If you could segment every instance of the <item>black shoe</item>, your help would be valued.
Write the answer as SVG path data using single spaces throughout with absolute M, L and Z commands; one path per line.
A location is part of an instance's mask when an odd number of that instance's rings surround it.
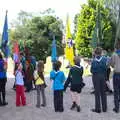
M 95 94 L 95 91 L 91 91 L 93 92 L 90 92 L 90 94 Z
M 47 106 L 45 104 L 41 104 L 42 108 L 43 107 Z
M 59 110 L 55 110 L 55 112 L 59 112 Z
M 77 106 L 75 101 L 74 103 L 73 101 L 73 103 L 70 109 L 72 110 Z
M 80 112 L 80 106 L 77 106 L 77 112 Z
M 3 102 L 2 105 L 4 106 L 8 105 L 8 102 Z
M 64 109 L 60 109 L 62 110 L 59 110 L 59 112 L 64 112 Z
M 2 105 L 4 104 L 0 103 L 0 107 L 4 106 Z
M 120 112 L 119 111 L 118 109 L 114 108 L 113 107 L 113 111 L 116 113 Z
M 107 110 L 103 110 L 103 112 L 107 112 Z
M 101 110 L 92 109 L 91 111 L 93 112 L 100 113 L 101 113 Z

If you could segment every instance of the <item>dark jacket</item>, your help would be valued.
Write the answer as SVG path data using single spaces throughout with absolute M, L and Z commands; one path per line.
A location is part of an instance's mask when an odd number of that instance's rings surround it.
M 83 71 L 83 67 L 81 66 L 73 65 L 75 66 L 71 67 L 71 69 L 70 69 L 68 77 L 66 81 L 65 82 L 64 87 L 65 91 L 66 89 L 67 88 L 70 83 L 72 85 L 70 86 L 75 85 L 80 85 L 82 89 L 83 85 L 83 77 L 82 79 Z
M 94 74 L 106 74 L 107 68 L 107 58 L 104 56 L 98 56 L 94 58 L 91 65 L 91 73 Z

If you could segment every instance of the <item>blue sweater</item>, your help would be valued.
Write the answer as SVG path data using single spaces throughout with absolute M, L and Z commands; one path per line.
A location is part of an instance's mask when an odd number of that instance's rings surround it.
M 4 60 L 2 59 L 0 59 L 0 79 L 6 78 L 6 70 L 4 68 Z
M 97 57 L 93 59 L 91 66 L 91 73 L 94 74 L 106 74 L 107 66 L 107 58 L 104 56 L 97 56 Z
M 65 80 L 65 76 L 63 72 L 61 71 L 56 71 L 58 72 L 54 71 L 51 71 L 50 74 L 50 79 L 54 80 L 53 81 L 53 88 L 52 86 L 53 90 L 63 90 L 64 89 L 64 85 L 63 85 Z

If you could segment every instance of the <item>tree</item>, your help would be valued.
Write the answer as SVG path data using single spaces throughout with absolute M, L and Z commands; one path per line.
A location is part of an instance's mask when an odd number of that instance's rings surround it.
M 78 51 L 79 54 L 87 57 L 90 57 L 92 52 L 92 48 L 91 44 L 92 40 L 91 40 L 96 26 L 97 16 L 97 2 L 99 1 L 95 0 L 88 0 L 88 4 L 86 4 L 82 5 L 82 8 L 79 15 L 77 21 L 78 19 L 77 26 L 77 30 L 76 30 L 77 32 L 75 33 L 76 37 L 75 42 L 76 40 L 76 47 Z M 100 9 L 101 21 L 100 19 L 101 25 L 101 29 L 102 35 L 100 41 L 101 46 L 105 49 L 113 48 L 112 45 L 113 47 L 112 36 L 111 30 L 112 31 L 111 23 L 109 14 L 109 10 L 104 8 L 103 4 L 100 4 Z M 97 42 L 97 39 L 96 40 Z
M 102 1 L 104 2 L 106 9 L 107 7 L 110 11 L 110 18 L 112 21 L 112 25 L 113 31 L 112 29 L 113 35 L 113 40 L 115 41 L 114 44 L 114 48 L 116 46 L 118 41 L 117 42 L 117 38 L 120 38 L 120 0 L 106 0 L 108 1 L 104 0 Z
M 29 14 L 25 14 L 23 11 L 24 14 L 19 14 L 20 16 L 18 20 L 21 24 L 18 24 L 16 25 L 14 30 L 11 30 L 11 35 L 12 39 L 19 40 L 20 46 L 23 46 L 22 49 L 23 51 L 24 45 L 24 41 L 25 42 L 27 47 L 30 48 L 29 50 L 31 54 L 35 56 L 37 59 L 38 60 L 40 59 L 45 61 L 46 57 L 51 55 L 51 48 L 53 37 L 53 33 L 56 37 L 57 47 L 58 56 L 59 55 L 63 54 L 63 48 L 61 43 L 62 41 L 62 29 L 63 25 L 61 20 L 58 18 L 50 15 L 38 16 L 32 16 L 34 15 L 29 16 Z

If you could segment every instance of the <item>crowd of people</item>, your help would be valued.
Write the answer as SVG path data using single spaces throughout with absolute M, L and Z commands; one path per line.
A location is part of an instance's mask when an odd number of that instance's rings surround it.
M 112 92 L 114 93 L 114 106 L 113 111 L 116 113 L 120 112 L 119 111 L 120 95 L 120 46 L 118 46 L 114 52 L 109 58 L 104 55 L 102 51 L 103 51 L 102 48 L 98 47 L 94 50 L 94 56 L 91 63 L 91 67 L 92 79 L 94 88 L 95 102 L 95 108 L 90 111 L 98 113 L 105 112 L 107 112 L 107 98 L 106 91 Z M 46 100 L 45 88 L 47 87 L 45 80 L 44 67 L 44 62 L 40 60 L 39 62 L 38 60 L 37 66 L 35 60 L 31 57 L 24 57 L 23 53 L 20 53 L 20 61 L 15 63 L 14 76 L 15 74 L 15 82 L 13 88 L 16 92 L 16 106 L 25 106 L 27 103 L 26 99 L 25 92 L 29 92 L 34 89 L 35 89 L 37 93 L 36 100 L 36 106 L 37 108 L 44 107 L 47 105 Z M 74 65 L 70 68 L 69 73 L 66 80 L 66 78 L 64 72 L 60 70 L 61 66 L 62 65 L 60 61 L 55 61 L 53 64 L 53 68 L 51 72 L 50 73 L 50 80 L 52 81 L 53 97 L 54 108 L 55 112 L 62 112 L 64 111 L 64 107 L 63 100 L 64 96 L 63 91 L 64 93 L 69 86 L 71 95 L 72 103 L 72 104 L 70 108 L 71 110 L 76 109 L 78 113 L 81 110 L 80 105 L 80 94 L 85 84 L 83 80 L 83 74 L 84 70 L 82 65 L 80 63 L 80 57 L 75 55 L 74 60 Z M 7 80 L 6 72 L 7 68 L 7 64 L 4 60 L 2 55 L 0 52 L 0 106 L 4 106 L 8 104 L 5 98 L 6 98 L 6 93 L 5 88 Z M 108 84 L 109 82 L 110 67 L 114 68 L 113 79 L 113 91 L 110 88 Z

